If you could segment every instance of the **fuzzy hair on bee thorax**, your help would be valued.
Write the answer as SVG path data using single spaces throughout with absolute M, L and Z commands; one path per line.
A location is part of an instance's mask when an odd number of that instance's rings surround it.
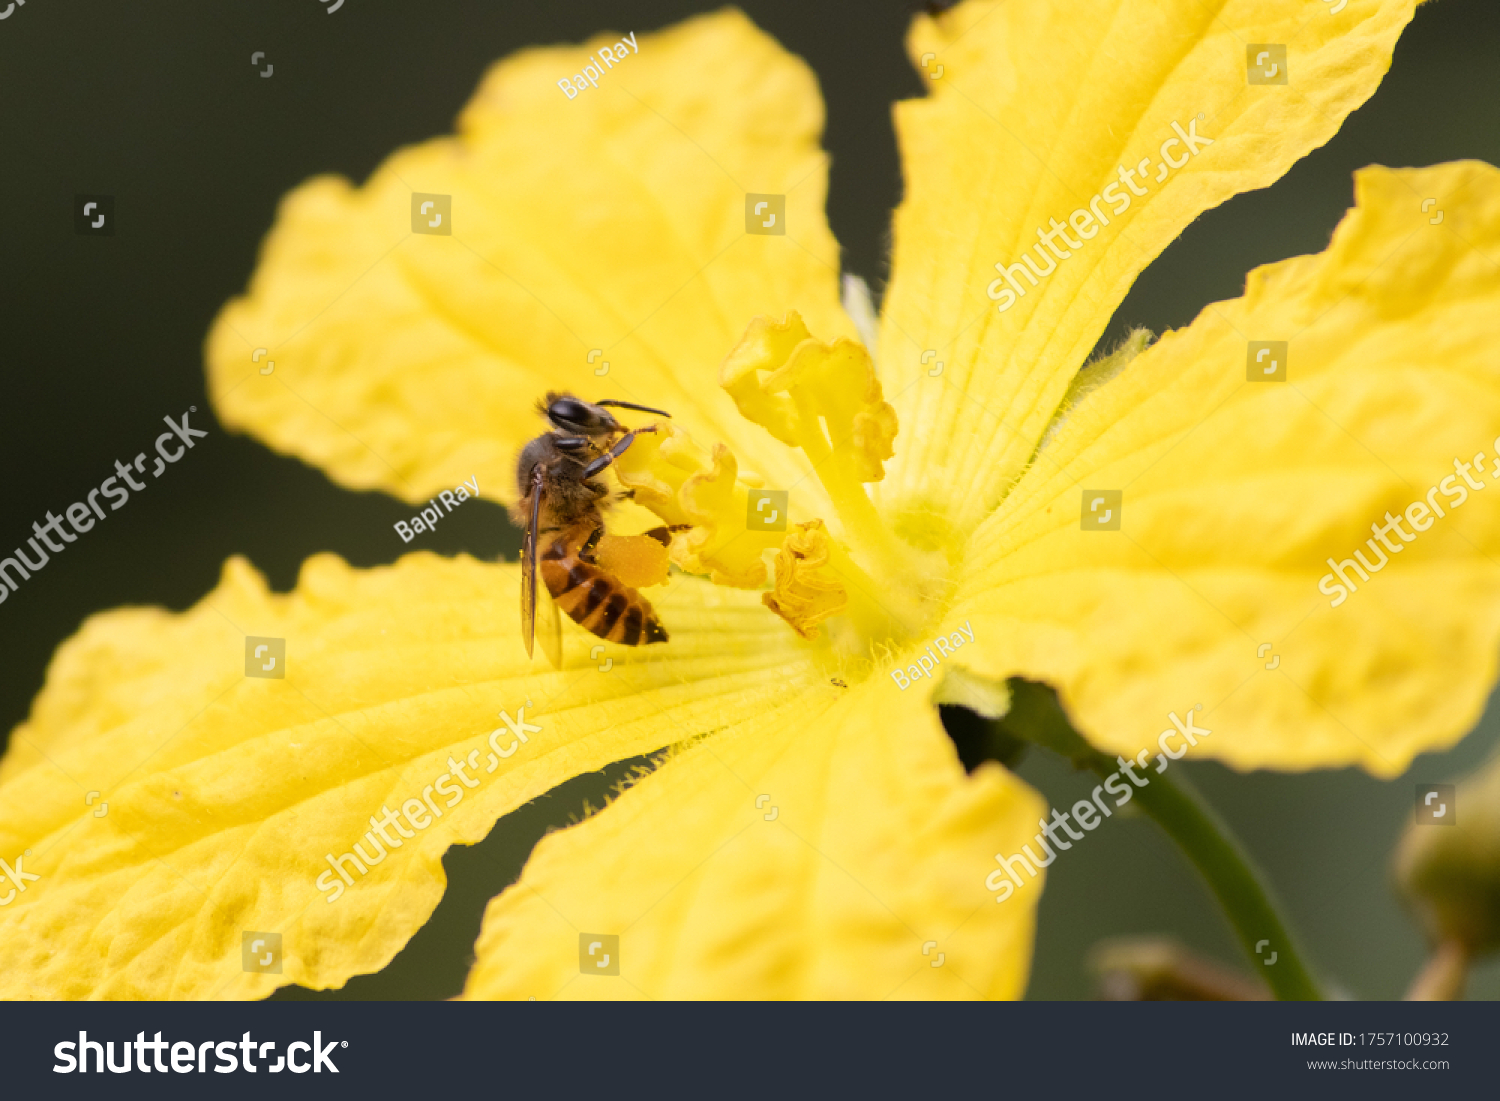
M 585 463 L 594 456 L 564 452 L 555 445 L 552 433 L 547 433 L 529 442 L 523 450 L 518 464 L 517 481 L 520 500 L 510 510 L 514 522 L 523 529 L 529 522 L 533 473 L 540 464 L 543 470 L 541 520 L 546 528 L 565 528 L 586 520 L 602 521 L 602 509 L 608 505 L 609 489 L 602 481 L 582 479 Z

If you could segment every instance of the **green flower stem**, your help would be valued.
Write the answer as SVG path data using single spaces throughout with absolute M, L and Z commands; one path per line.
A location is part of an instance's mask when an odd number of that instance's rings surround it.
M 1229 918 L 1244 949 L 1278 1000 L 1318 1000 L 1322 999 L 1253 864 L 1223 822 L 1180 775 L 1176 780 L 1149 770 L 1149 785 L 1135 790 L 1135 798 L 1145 812 L 1173 839 L 1203 876 Z M 1087 765 L 1102 778 L 1119 771 L 1116 761 L 1096 752 Z M 1271 951 L 1278 953 L 1274 963 L 1266 966 Z
M 1227 828 L 1179 772 L 1170 778 L 1149 765 L 1139 773 L 1150 782 L 1144 787 L 1132 787 L 1135 801 L 1177 844 L 1206 881 L 1226 913 L 1255 970 L 1280 1000 L 1321 1000 L 1321 996 L 1254 865 Z M 997 724 L 1005 734 L 1050 748 L 1104 778 L 1121 771 L 1116 760 L 1094 749 L 1074 730 L 1050 688 L 1031 682 L 1012 680 L 1012 711 Z M 1271 951 L 1277 952 L 1275 964 L 1265 965 Z

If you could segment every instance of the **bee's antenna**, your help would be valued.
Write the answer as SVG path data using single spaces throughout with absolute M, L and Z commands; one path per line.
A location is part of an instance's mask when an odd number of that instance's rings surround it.
M 610 406 L 651 413 L 666 417 L 671 420 L 671 414 L 665 411 L 628 402 L 610 399 L 605 399 L 594 404 L 601 406 Z

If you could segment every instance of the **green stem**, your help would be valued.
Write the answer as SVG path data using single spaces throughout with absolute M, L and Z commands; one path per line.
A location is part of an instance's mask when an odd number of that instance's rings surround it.
M 1251 860 L 1222 821 L 1180 775 L 1175 781 L 1162 774 L 1149 772 L 1150 785 L 1136 790 L 1136 798 L 1144 811 L 1171 837 L 1203 876 L 1234 926 L 1242 947 L 1279 1000 L 1321 1000 L 1320 995 Z M 1088 766 L 1103 778 L 1119 770 L 1115 760 L 1096 753 Z M 1275 963 L 1266 964 L 1275 951 Z
M 1131 786 L 1136 802 L 1174 840 L 1203 877 L 1225 911 L 1250 961 L 1279 1000 L 1321 1000 L 1321 996 L 1255 867 L 1226 826 L 1179 773 L 1174 780 L 1149 765 L 1138 773 L 1150 782 L 1144 787 Z M 1116 760 L 1094 749 L 1073 728 L 1050 687 L 1012 679 L 1012 710 L 998 725 L 1008 734 L 1050 748 L 1103 778 L 1122 771 Z M 1274 950 L 1275 963 L 1267 965 Z

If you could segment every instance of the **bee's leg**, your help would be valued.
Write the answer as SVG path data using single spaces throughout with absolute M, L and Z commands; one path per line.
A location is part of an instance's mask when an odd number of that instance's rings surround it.
M 576 553 L 578 558 L 591 564 L 596 564 L 595 553 L 598 544 L 605 533 L 603 526 L 595 528 Z
M 655 425 L 632 430 L 627 433 L 604 454 L 595 459 L 585 467 L 582 476 L 586 479 L 594 476 L 611 464 L 622 454 L 626 451 L 638 433 L 658 431 Z
M 568 453 L 590 450 L 593 446 L 591 440 L 585 436 L 568 436 L 553 434 L 552 443 L 558 450 Z
M 646 531 L 640 534 L 658 541 L 662 546 L 671 546 L 671 535 L 675 533 L 690 530 L 691 525 L 681 524 L 669 525 L 663 525 Z

